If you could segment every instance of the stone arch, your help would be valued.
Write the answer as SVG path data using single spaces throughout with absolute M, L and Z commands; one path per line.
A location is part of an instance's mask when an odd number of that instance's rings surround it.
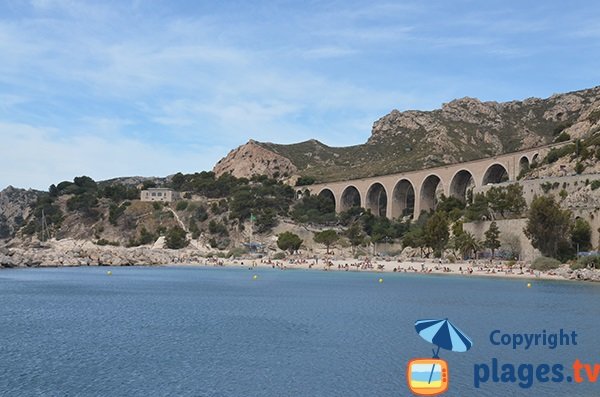
M 489 184 L 494 184 L 504 182 L 509 179 L 508 171 L 503 164 L 495 163 L 489 166 L 484 174 L 482 182 L 482 186 Z
M 440 192 L 440 188 L 444 189 L 443 188 L 442 182 L 440 177 L 434 174 L 431 174 L 424 179 L 421 186 L 420 193 L 420 207 L 421 211 L 427 211 L 435 209 L 438 201 L 438 196 Z
M 361 200 L 359 190 L 354 186 L 349 184 L 343 191 L 341 196 L 340 205 L 340 210 L 345 211 L 353 207 L 362 207 Z
M 323 188 L 318 194 L 317 196 L 323 198 L 329 199 L 332 202 L 334 210 L 336 207 L 336 200 L 335 195 L 333 192 L 333 191 L 328 188 Z
M 522 156 L 519 161 L 519 174 L 520 174 L 529 170 L 530 166 L 530 164 L 529 160 L 527 156 Z
M 539 153 L 535 153 L 532 157 L 531 161 L 532 165 L 533 163 L 537 163 L 539 159 Z
M 301 200 L 304 195 L 304 191 L 300 190 L 297 190 L 296 193 L 296 200 Z
M 466 201 L 467 191 L 475 187 L 475 180 L 472 173 L 469 170 L 463 169 L 455 173 L 451 180 L 449 194 L 452 197 L 459 198 L 462 202 Z
M 376 182 L 371 185 L 367 191 L 366 198 L 365 208 L 370 209 L 372 214 L 379 216 L 385 217 L 387 210 L 387 193 L 385 188 L 380 182 Z
M 392 203 L 391 214 L 392 218 L 396 218 L 400 217 L 409 216 L 414 218 L 415 196 L 415 192 L 413 184 L 407 179 L 402 179 L 397 182 L 393 190 L 392 197 Z

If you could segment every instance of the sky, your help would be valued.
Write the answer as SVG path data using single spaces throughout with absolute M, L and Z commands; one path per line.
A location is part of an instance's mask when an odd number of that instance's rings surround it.
M 366 142 L 374 121 L 393 110 L 432 110 L 453 99 L 467 96 L 496 101 L 541 97 L 600 85 L 600 1 L 455 0 L 401 1 L 264 1 L 120 0 L 88 1 L 62 0 L 0 1 L 0 190 L 9 185 L 46 190 L 49 185 L 84 174 L 98 180 L 121 176 L 164 176 L 179 172 L 189 173 L 209 170 L 231 150 L 251 139 L 281 143 L 317 139 L 331 146 L 347 146 Z

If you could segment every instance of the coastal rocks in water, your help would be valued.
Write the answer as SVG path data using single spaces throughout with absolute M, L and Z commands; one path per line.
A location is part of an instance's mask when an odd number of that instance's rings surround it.
M 575 270 L 571 269 L 569 265 L 564 264 L 554 271 L 555 274 L 566 279 L 575 280 L 589 281 L 600 282 L 600 270 L 589 268 L 577 269 Z
M 11 256 L 5 255 L 0 253 L 0 267 L 10 268 L 18 266 L 12 258 Z
M 574 270 L 571 274 L 569 278 L 575 280 L 593 281 L 597 282 L 600 281 L 600 272 L 596 269 L 592 269 L 587 268 L 583 269 L 580 269 Z
M 68 266 L 121 266 L 144 265 L 162 265 L 178 263 L 185 264 L 201 264 L 204 260 L 202 253 L 196 250 L 184 250 L 154 249 L 147 247 L 126 248 L 120 247 L 96 246 L 90 243 L 81 248 L 70 250 L 65 250 L 59 247 L 43 248 L 12 248 L 0 253 L 0 267 L 45 267 Z

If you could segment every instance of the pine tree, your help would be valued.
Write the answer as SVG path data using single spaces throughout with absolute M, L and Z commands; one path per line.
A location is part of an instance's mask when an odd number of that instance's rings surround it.
M 489 229 L 485 232 L 485 236 L 484 245 L 485 247 L 490 249 L 492 253 L 492 259 L 494 259 L 495 254 L 495 250 L 499 248 L 501 244 L 498 238 L 500 234 L 499 229 L 495 221 L 490 224 Z

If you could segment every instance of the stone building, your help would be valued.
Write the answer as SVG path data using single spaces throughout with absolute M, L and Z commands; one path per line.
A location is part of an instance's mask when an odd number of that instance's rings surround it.
M 172 202 L 180 199 L 179 192 L 173 190 L 168 188 L 149 188 L 149 189 L 141 191 L 141 201 L 151 201 Z

